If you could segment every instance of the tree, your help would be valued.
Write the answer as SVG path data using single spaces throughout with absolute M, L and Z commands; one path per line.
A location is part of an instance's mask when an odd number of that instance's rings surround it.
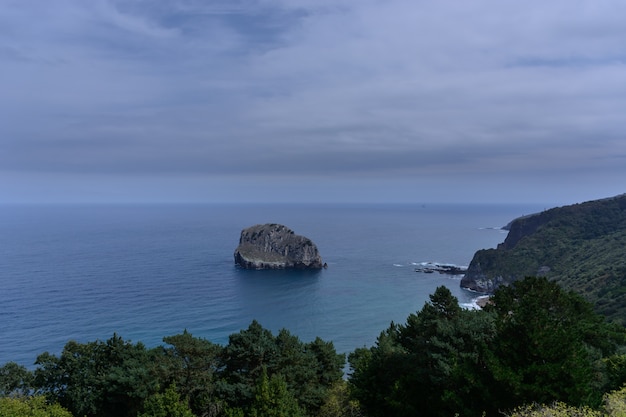
M 143 400 L 156 391 L 158 383 L 151 370 L 154 359 L 153 352 L 147 350 L 142 343 L 134 344 L 123 340 L 120 336 L 115 335 L 105 342 L 98 341 L 83 344 L 71 340 L 66 344 L 60 357 L 46 353 L 39 355 L 36 362 L 39 366 L 35 371 L 35 385 L 38 390 L 67 408 L 75 415 L 92 417 L 109 416 L 134 416 L 141 408 Z
M 622 387 L 621 389 L 612 391 L 604 395 L 603 402 L 603 409 L 608 416 L 615 417 L 621 417 L 626 416 L 626 387 Z
M 219 395 L 232 407 L 249 408 L 255 397 L 256 386 L 264 371 L 268 374 L 270 383 L 274 376 L 284 381 L 287 390 L 309 414 L 314 414 L 320 408 L 326 395 L 326 390 L 343 375 L 342 369 L 345 359 L 343 355 L 337 354 L 332 343 L 327 343 L 320 339 L 305 344 L 285 329 L 280 330 L 276 337 L 257 322 L 253 321 L 247 329 L 230 336 L 229 343 L 223 350 L 223 369 L 218 390 Z
M 166 385 L 174 384 L 181 396 L 187 403 L 189 407 L 194 413 L 201 415 L 215 404 L 215 385 L 222 347 L 202 338 L 193 337 L 186 329 L 182 334 L 166 337 L 162 340 L 170 346 L 162 348 L 158 360 L 161 381 Z
M 71 413 L 56 403 L 52 404 L 48 404 L 43 396 L 27 397 L 8 397 L 0 398 L 0 417 L 72 417 Z
M 375 347 L 358 349 L 349 356 L 352 372 L 350 377 L 351 391 L 370 416 L 431 416 L 496 414 L 500 410 L 512 409 L 523 404 L 565 402 L 574 406 L 599 406 L 605 391 L 624 382 L 625 357 L 615 354 L 618 347 L 624 347 L 625 329 L 608 324 L 593 312 L 591 305 L 574 293 L 562 290 L 558 285 L 543 278 L 531 277 L 497 291 L 488 307 L 481 311 L 461 310 L 455 297 L 444 287 L 438 288 L 421 310 L 409 316 L 405 325 L 392 325 L 378 337 Z
M 399 326 L 392 322 L 389 328 L 379 335 L 374 346 L 370 348 L 358 348 L 348 356 L 351 370 L 349 381 L 351 394 L 363 407 L 368 415 L 373 417 L 393 415 L 396 411 L 392 398 L 394 394 L 397 383 L 403 374 L 407 364 L 408 352 L 399 344 Z
M 40 366 L 35 370 L 35 387 L 52 401 L 57 401 L 76 415 L 94 416 L 101 402 L 100 393 L 90 388 L 97 385 L 94 366 L 91 361 L 93 346 L 80 344 L 71 340 L 66 344 L 60 357 L 45 352 L 37 357 L 36 364 Z
M 599 411 L 586 406 L 580 407 L 571 406 L 562 402 L 556 402 L 548 406 L 541 404 L 534 404 L 521 406 L 515 409 L 515 410 L 506 416 L 510 417 L 608 417 L 607 415 Z
M 268 375 L 265 367 L 263 367 L 260 378 L 255 388 L 255 397 L 250 410 L 251 417 L 303 417 L 304 414 L 297 401 L 287 388 L 287 384 L 283 376 L 279 374 L 275 374 L 268 378 Z
M 616 333 L 615 327 L 604 322 L 603 318 L 593 312 L 592 306 L 575 293 L 561 289 L 557 284 L 544 278 L 530 277 L 498 290 L 486 310 L 497 314 L 497 337 L 493 345 L 493 360 L 490 367 L 499 388 L 497 397 L 503 408 L 532 402 L 547 403 L 554 401 L 563 401 L 573 405 L 599 405 L 605 382 L 606 372 L 602 358 L 614 353 L 618 344 L 623 342 L 623 330 Z
M 309 367 L 314 371 L 306 384 L 307 390 L 302 392 L 302 396 L 299 397 L 301 405 L 311 412 L 317 411 L 325 401 L 328 395 L 328 391 L 337 384 L 343 382 L 343 371 L 346 361 L 345 354 L 338 354 L 332 342 L 327 342 L 318 337 L 315 340 L 304 345 L 304 350 L 307 356 Z
M 147 398 L 144 403 L 144 411 L 137 416 L 139 417 L 194 417 L 193 413 L 189 408 L 187 404 L 181 400 L 180 396 L 177 391 L 176 386 L 173 385 L 166 389 L 164 393 L 156 393 Z
M 244 407 L 249 405 L 253 399 L 255 385 L 261 375 L 263 367 L 267 367 L 270 361 L 276 357 L 276 346 L 274 338 L 271 332 L 261 326 L 255 319 L 247 329 L 229 336 L 229 342 L 223 353 L 223 378 L 219 386 L 220 395 L 230 404 L 236 404 Z
M 604 358 L 603 361 L 607 377 L 607 388 L 610 390 L 615 390 L 621 388 L 626 381 L 626 355 L 620 352 Z
M 157 390 L 159 385 L 154 376 L 153 366 L 155 362 L 154 357 L 154 351 L 147 350 L 142 343 L 133 344 L 129 341 L 125 341 L 119 336 L 115 335 L 104 343 L 99 345 L 102 352 L 101 366 L 105 368 L 105 377 L 103 381 L 103 387 L 104 400 L 102 404 L 102 411 L 104 415 L 129 416 L 134 416 L 141 408 L 143 401 Z
M 358 402 L 351 398 L 348 384 L 343 380 L 334 384 L 327 392 L 326 398 L 317 415 L 317 417 L 360 417 L 364 415 Z
M 323 386 L 328 387 L 334 385 L 337 381 L 341 381 L 343 376 L 343 370 L 346 360 L 345 354 L 338 354 L 332 341 L 327 342 L 318 337 L 315 340 L 305 345 L 305 350 L 314 356 L 317 364 L 316 368 L 316 376 L 319 383 Z
M 315 357 L 311 352 L 306 349 L 305 345 L 297 336 L 293 335 L 286 329 L 281 329 L 275 338 L 276 356 L 270 360 L 266 369 L 272 376 L 277 375 L 281 375 L 285 383 L 285 385 L 302 404 L 308 408 L 319 408 L 321 402 L 316 391 L 317 385 L 317 371 L 318 365 Z
M 549 405 L 535 403 L 518 407 L 510 413 L 505 415 L 509 417 L 622 417 L 626 415 L 626 388 L 612 391 L 604 395 L 602 406 L 598 409 L 593 409 L 587 406 L 574 406 L 561 402 L 555 402 Z
M 458 412 L 464 415 L 480 414 L 489 404 L 488 391 L 484 388 L 489 385 L 490 377 L 484 370 L 489 354 L 489 344 L 494 335 L 493 316 L 460 309 L 458 301 L 446 287 L 439 287 L 420 311 L 408 317 L 406 325 L 393 325 L 380 335 L 375 346 L 368 351 L 360 348 L 349 358 L 353 371 L 350 380 L 355 396 L 372 416 L 422 416 L 453 415 Z
M 419 313 L 408 316 L 406 325 L 399 327 L 399 342 L 408 354 L 402 376 L 397 383 L 394 395 L 396 407 L 402 415 L 453 415 L 457 413 L 464 415 L 478 415 L 490 406 L 490 397 L 488 387 L 491 382 L 490 375 L 484 370 L 489 357 L 489 347 L 495 333 L 493 316 L 482 312 L 465 310 L 460 307 L 458 301 L 447 288 L 442 286 L 437 289 Z
M 23 366 L 13 362 L 8 362 L 0 368 L 0 396 L 21 396 L 28 395 L 32 390 L 33 374 Z

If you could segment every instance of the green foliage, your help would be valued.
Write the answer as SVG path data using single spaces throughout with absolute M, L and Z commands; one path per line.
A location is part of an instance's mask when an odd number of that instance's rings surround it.
M 35 383 L 40 391 L 70 410 L 73 414 L 81 416 L 134 416 L 141 407 L 143 400 L 156 390 L 157 384 L 150 371 L 154 362 L 151 354 L 141 343 L 135 344 L 125 341 L 120 337 L 116 335 L 105 342 L 97 341 L 84 344 L 73 341 L 67 343 L 60 357 L 45 353 L 39 356 L 36 363 L 40 366 L 35 371 Z
M 255 417 L 303 417 L 304 413 L 299 406 L 297 401 L 287 388 L 287 384 L 283 375 L 279 374 L 274 374 L 269 379 L 265 368 L 263 367 L 259 380 L 255 388 L 255 397 L 250 409 L 250 416 Z
M 0 397 L 0 417 L 72 417 L 72 414 L 67 410 L 57 404 L 48 404 L 43 396 L 36 396 L 34 397 Z
M 409 353 L 410 373 L 402 378 L 396 388 L 397 403 L 402 405 L 403 415 L 452 415 L 457 412 L 463 415 L 479 414 L 491 403 L 490 388 L 492 381 L 489 374 L 484 371 L 489 358 L 489 343 L 493 339 L 495 330 L 493 316 L 460 309 L 458 301 L 446 287 L 439 287 L 431 297 L 431 301 L 416 315 L 409 316 L 406 326 L 400 326 L 400 343 Z
M 592 307 L 577 294 L 563 290 L 555 283 L 543 278 L 529 277 L 497 291 L 486 310 L 497 314 L 498 335 L 493 344 L 494 359 L 491 368 L 501 390 L 497 398 L 509 398 L 508 403 L 519 402 L 528 403 L 532 402 L 547 403 L 558 399 L 575 405 L 585 404 L 598 405 L 601 400 L 600 391 L 605 383 L 603 364 L 601 358 L 615 353 L 616 345 L 611 340 L 612 328 L 593 312 Z
M 257 382 L 265 371 L 271 377 L 276 374 L 283 378 L 289 391 L 309 413 L 314 414 L 323 403 L 327 389 L 342 377 L 342 369 L 345 362 L 344 356 L 337 354 L 332 344 L 318 339 L 310 343 L 303 343 L 295 336 L 283 329 L 275 336 L 254 320 L 247 329 L 230 336 L 228 345 L 224 348 L 224 368 L 218 389 L 220 396 L 230 405 L 249 407 L 253 401 Z
M 326 400 L 329 390 L 342 380 L 345 356 L 337 353 L 332 343 L 318 338 L 306 344 L 286 330 L 282 330 L 275 336 L 254 320 L 248 328 L 230 336 L 228 345 L 220 346 L 186 332 L 164 338 L 165 346 L 147 350 L 142 343 L 133 344 L 114 334 L 110 340 L 84 343 L 69 341 L 59 356 L 46 352 L 38 356 L 34 373 L 10 361 L 0 368 L 0 396 L 19 397 L 36 392 L 66 408 L 76 416 L 95 417 L 129 417 L 168 416 L 239 417 L 253 412 L 259 415 L 315 415 Z
M 32 390 L 33 374 L 23 366 L 19 365 L 14 362 L 8 362 L 0 368 L 0 396 L 24 396 L 29 394 Z
M 219 387 L 221 396 L 230 404 L 241 404 L 245 406 L 249 406 L 253 398 L 256 381 L 260 378 L 263 367 L 268 365 L 270 360 L 277 356 L 276 347 L 272 333 L 268 330 L 263 328 L 257 321 L 253 321 L 247 329 L 229 336 L 229 342 L 224 351 L 224 378 Z
M 144 403 L 144 411 L 137 416 L 139 417 L 194 417 L 194 415 L 187 405 L 181 399 L 177 391 L 175 386 L 171 386 L 162 393 L 156 393 L 147 398 Z
M 161 383 L 165 385 L 174 384 L 181 397 L 186 400 L 189 407 L 194 413 L 200 415 L 215 407 L 215 382 L 220 364 L 220 358 L 223 348 L 205 339 L 193 337 L 186 329 L 182 334 L 166 337 L 162 340 L 170 346 L 163 347 L 157 360 Z
M 245 413 L 244 413 L 243 409 L 242 409 L 238 407 L 229 407 L 227 406 L 223 408 L 221 412 L 220 417 L 245 417 Z
M 377 339 L 375 344 L 371 349 L 361 348 L 357 349 L 349 355 L 349 361 L 352 372 L 349 379 L 351 393 L 366 409 L 368 415 L 375 416 L 393 415 L 393 404 L 389 401 L 392 397 L 395 387 L 407 364 L 407 352 L 399 343 L 399 327 L 392 322 L 389 328 L 381 333 Z
M 178 417 L 309 416 L 469 416 L 498 415 L 500 410 L 511 410 L 524 404 L 551 404 L 555 405 L 517 408 L 514 415 L 596 415 L 588 406 L 599 407 L 604 403 L 603 415 L 624 415 L 626 390 L 617 391 L 603 398 L 602 393 L 622 386 L 626 381 L 626 333 L 625 328 L 605 323 L 581 297 L 544 278 L 530 277 L 498 290 L 485 310 L 464 310 L 446 287 L 439 287 L 420 311 L 409 316 L 403 326 L 393 323 L 381 333 L 373 347 L 356 349 L 349 357 L 352 372 L 348 382 L 341 380 L 345 356 L 337 354 L 332 343 L 318 339 L 305 344 L 285 329 L 274 335 L 254 320 L 248 328 L 230 336 L 228 344 L 223 347 L 193 336 L 188 332 L 164 338 L 165 345 L 148 351 L 142 344 L 133 344 L 116 335 L 105 342 L 68 342 L 59 357 L 46 353 L 39 355 L 34 373 L 10 362 L 0 368 L 0 388 L 7 399 L 16 400 L 3 407 L 19 416 L 24 403 L 46 406 L 43 398 L 32 400 L 22 396 L 34 392 L 43 393 L 66 416 L 61 406 L 78 416 Z
M 593 409 L 587 406 L 581 406 L 577 407 L 566 404 L 562 402 L 556 402 L 549 405 L 537 404 L 525 405 L 517 408 L 511 413 L 506 415 L 509 417 L 622 417 L 626 416 L 626 388 L 608 393 L 604 397 L 603 406 L 599 409 Z
M 349 357 L 353 371 L 350 378 L 353 393 L 371 416 L 385 416 L 452 415 L 456 412 L 469 415 L 482 412 L 490 403 L 488 384 L 491 380 L 485 369 L 489 353 L 487 347 L 495 329 L 493 317 L 485 313 L 479 314 L 461 309 L 456 298 L 444 287 L 439 287 L 419 313 L 410 315 L 405 326 L 392 325 L 380 335 L 375 346 L 369 350 L 359 349 Z
M 499 277 L 507 284 L 524 277 L 544 274 L 565 288 L 574 290 L 594 305 L 597 312 L 618 323 L 626 324 L 626 257 L 623 249 L 626 245 L 626 194 L 618 197 L 551 209 L 539 214 L 518 219 L 512 222 L 510 231 L 504 243 L 496 249 L 477 251 L 471 265 L 478 265 L 487 278 L 495 281 Z
M 626 416 L 626 387 L 621 388 L 621 389 L 613 391 L 609 393 L 604 396 L 604 400 L 603 409 L 606 415 L 612 417 L 622 417 Z
M 603 358 L 603 362 L 605 369 L 607 381 L 607 387 L 612 390 L 620 388 L 626 381 L 626 354 L 620 353 Z
M 317 417 L 360 417 L 364 416 L 358 401 L 351 398 L 348 384 L 344 381 L 341 381 L 334 384 L 328 392 L 324 403 L 320 408 Z
M 446 288 L 440 286 L 420 312 L 409 316 L 405 325 L 392 325 L 380 335 L 374 347 L 358 349 L 349 356 L 352 372 L 350 379 L 351 391 L 370 416 L 478 416 L 485 412 L 490 415 L 525 404 L 562 401 L 579 406 L 599 406 L 603 392 L 613 385 L 624 383 L 622 361 L 616 354 L 617 348 L 624 345 L 624 330 L 605 323 L 579 295 L 562 290 L 558 285 L 543 278 L 528 278 L 497 291 L 490 306 L 481 311 L 459 309 L 458 302 Z M 615 371 L 608 372 L 610 357 Z
M 568 405 L 562 402 L 556 402 L 549 406 L 536 404 L 522 406 L 516 409 L 510 414 L 506 415 L 509 417 L 601 417 L 606 415 L 598 411 L 585 406 L 581 407 L 576 407 Z
M 317 380 L 322 386 L 329 387 L 343 378 L 343 368 L 345 364 L 345 355 L 336 353 L 333 342 L 327 342 L 318 337 L 312 342 L 305 344 L 305 351 L 308 355 L 312 355 L 315 359 L 314 364 L 315 371 L 315 376 Z

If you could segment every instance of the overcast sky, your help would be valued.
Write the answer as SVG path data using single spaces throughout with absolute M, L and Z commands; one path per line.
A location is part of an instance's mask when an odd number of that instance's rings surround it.
M 566 204 L 626 193 L 626 3 L 622 0 L 470 0 L 86 0 L 0 0 L 0 202 L 164 202 L 211 201 L 532 202 Z

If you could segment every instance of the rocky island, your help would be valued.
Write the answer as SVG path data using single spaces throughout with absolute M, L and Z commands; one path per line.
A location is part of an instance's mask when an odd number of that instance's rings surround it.
M 262 224 L 249 227 L 242 230 L 238 246 L 234 253 L 235 264 L 246 269 L 320 269 L 325 267 L 316 245 L 309 238 L 295 234 L 292 230 L 282 224 Z

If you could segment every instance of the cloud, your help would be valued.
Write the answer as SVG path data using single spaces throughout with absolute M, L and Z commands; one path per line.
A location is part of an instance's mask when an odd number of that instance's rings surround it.
M 483 0 L 469 3 L 396 0 L 382 1 L 261 0 L 217 1 L 176 0 L 171 2 L 62 0 L 53 4 L 35 1 L 8 2 L 0 17 L 0 58 L 3 66 L 0 135 L 1 169 L 12 175 L 34 173 L 66 175 L 171 175 L 204 177 L 245 176 L 328 178 L 449 178 L 451 182 L 502 177 L 517 179 L 604 173 L 607 178 L 626 177 L 626 121 L 622 115 L 626 102 L 625 5 L 618 1 L 526 2 Z

